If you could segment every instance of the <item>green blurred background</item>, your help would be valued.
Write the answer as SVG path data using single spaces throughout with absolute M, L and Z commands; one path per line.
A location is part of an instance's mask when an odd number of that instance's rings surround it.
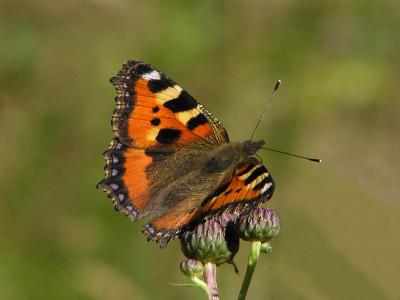
M 163 250 L 146 241 L 140 230 L 141 224 L 130 222 L 120 214 L 115 213 L 109 200 L 94 187 L 104 174 L 102 154 L 113 136 L 110 121 L 114 105 L 114 90 L 108 79 L 118 71 L 126 59 L 141 59 L 154 65 L 178 82 L 218 117 L 229 131 L 231 140 L 243 140 L 248 138 L 277 78 L 284 82 L 257 135 L 267 141 L 270 147 L 321 157 L 325 164 L 318 165 L 268 152 L 261 154 L 276 182 L 276 191 L 270 203 L 282 219 L 282 232 L 273 243 L 273 253 L 260 260 L 248 295 L 248 299 L 400 299 L 399 179 L 400 129 L 400 2 L 393 0 L 314 1 L 275 0 L 267 1 L 147 1 L 109 0 L 67 1 L 1 0 L 0 6 L 0 299 L 205 299 L 201 290 L 172 286 L 168 283 L 188 283 L 178 268 L 183 256 L 176 240 Z M 236 299 L 244 272 L 249 245 L 243 242 L 236 261 L 240 269 L 239 277 L 227 264 L 217 269 L 221 299 Z

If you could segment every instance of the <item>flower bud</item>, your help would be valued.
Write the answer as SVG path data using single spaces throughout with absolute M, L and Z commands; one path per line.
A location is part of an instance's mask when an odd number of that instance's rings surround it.
M 203 264 L 199 261 L 192 259 L 187 259 L 182 261 L 180 267 L 182 272 L 189 277 L 200 276 L 203 274 L 204 268 Z
M 264 242 L 266 243 L 262 243 L 260 247 L 260 252 L 265 253 L 270 253 L 272 252 L 272 248 L 270 244 L 268 243 L 270 242 Z
M 234 256 L 238 251 L 239 247 L 239 238 L 235 228 L 229 220 L 229 216 L 224 215 L 222 216 L 216 216 L 201 223 L 192 230 L 188 230 L 182 233 L 181 238 L 181 247 L 183 252 L 186 257 L 201 261 L 205 264 L 209 262 L 219 265 L 232 260 Z
M 278 215 L 270 208 L 265 208 L 256 206 L 248 214 L 242 215 L 239 219 L 239 234 L 242 239 L 248 241 L 260 241 L 263 243 L 268 241 L 277 236 L 280 230 L 280 221 Z

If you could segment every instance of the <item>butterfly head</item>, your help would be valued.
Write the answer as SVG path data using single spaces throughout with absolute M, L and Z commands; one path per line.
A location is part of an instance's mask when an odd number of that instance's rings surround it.
M 212 171 L 215 172 L 226 171 L 227 169 L 235 167 L 239 163 L 245 161 L 251 156 L 253 156 L 265 143 L 264 141 L 260 141 L 256 142 L 252 141 L 246 141 L 241 143 L 228 143 L 222 144 L 216 147 L 212 150 L 206 153 L 201 159 L 205 161 L 205 165 Z
M 243 151 L 247 157 L 250 156 L 254 155 L 255 153 L 265 145 L 265 143 L 263 140 L 257 141 L 253 141 L 247 140 L 249 141 L 245 141 L 242 143 Z

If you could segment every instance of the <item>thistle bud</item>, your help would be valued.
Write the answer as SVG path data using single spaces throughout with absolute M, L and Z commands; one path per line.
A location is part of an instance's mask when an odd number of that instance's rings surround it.
M 270 208 L 264 208 L 256 206 L 248 214 L 242 215 L 239 219 L 239 234 L 242 239 L 248 241 L 260 241 L 263 243 L 268 241 L 277 236 L 280 230 L 280 221 L 278 215 Z
M 260 247 L 260 252 L 265 253 L 270 253 L 272 252 L 272 248 L 270 244 L 268 243 L 270 242 L 264 242 L 266 243 L 262 243 Z
M 204 267 L 202 263 L 199 261 L 192 259 L 187 259 L 182 261 L 180 267 L 182 272 L 189 277 L 200 276 L 202 275 L 204 271 Z
M 214 264 L 219 265 L 232 260 L 234 256 L 238 251 L 239 247 L 239 238 L 232 223 L 226 218 L 230 217 L 225 215 L 214 217 L 203 222 L 198 225 L 192 230 L 188 230 L 183 233 L 180 238 L 181 240 L 181 247 L 183 252 L 186 257 L 200 261 L 205 264 L 209 262 Z

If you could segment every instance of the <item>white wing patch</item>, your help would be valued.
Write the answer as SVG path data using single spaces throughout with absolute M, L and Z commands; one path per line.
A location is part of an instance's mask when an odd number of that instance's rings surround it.
M 154 70 L 148 73 L 143 74 L 142 77 L 143 79 L 148 80 L 160 80 L 161 78 L 161 74 L 157 71 Z

